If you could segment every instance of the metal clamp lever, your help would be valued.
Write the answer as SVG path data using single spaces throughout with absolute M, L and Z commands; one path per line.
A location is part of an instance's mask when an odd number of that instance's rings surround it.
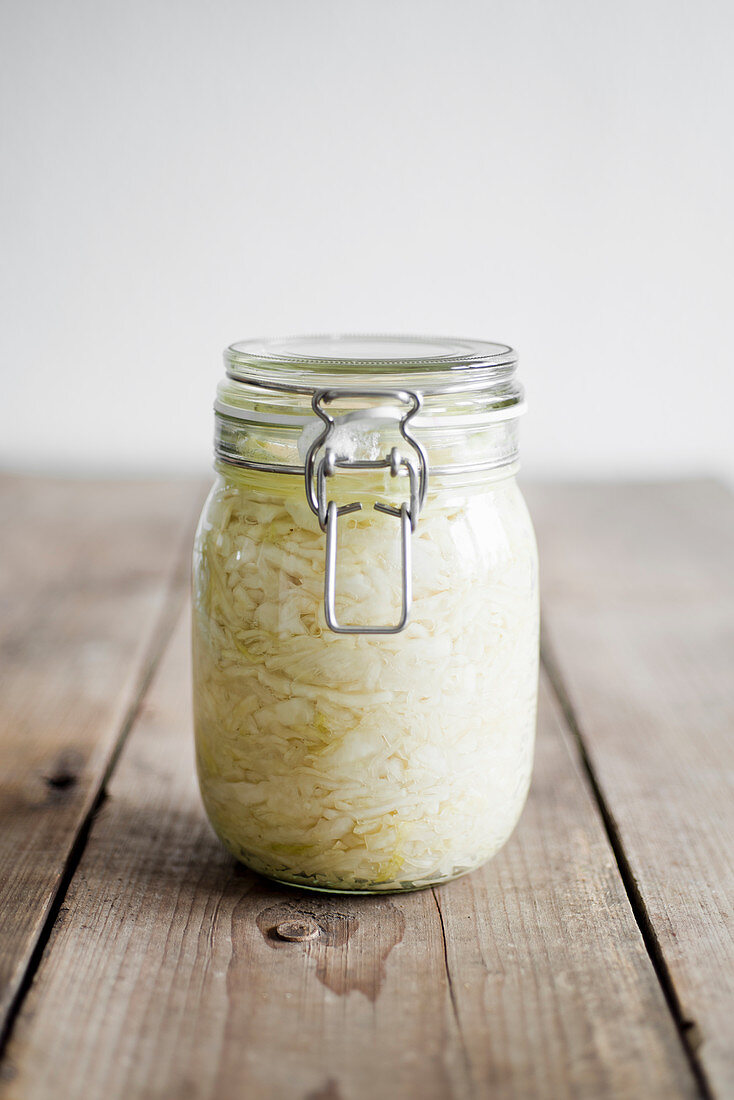
M 412 564 L 411 537 L 426 495 L 428 472 L 427 457 L 423 448 L 411 435 L 407 422 L 418 412 L 421 405 L 420 395 L 407 391 L 328 390 L 315 394 L 312 403 L 315 412 L 324 420 L 326 427 L 309 449 L 305 463 L 306 493 L 309 504 L 326 534 L 326 550 L 324 604 L 327 625 L 334 633 L 351 634 L 393 634 L 401 632 L 407 623 L 412 600 Z M 334 474 L 337 468 L 354 469 L 390 469 L 391 477 L 397 477 L 405 468 L 410 482 L 410 502 L 404 502 L 398 507 L 378 502 L 374 504 L 374 509 L 399 518 L 401 527 L 401 615 L 396 625 L 340 625 L 335 611 L 338 517 L 362 509 L 360 501 L 339 507 L 334 501 L 326 501 L 326 479 Z M 391 417 L 396 411 L 400 433 L 418 455 L 419 469 L 394 446 L 385 458 L 374 460 L 355 460 L 339 456 L 330 446 L 316 465 L 316 454 L 329 438 L 336 424 L 335 418 L 324 408 L 322 402 L 329 402 L 343 397 L 378 398 L 393 398 L 412 406 L 404 413 L 386 408 L 364 410 L 365 419 L 374 418 L 376 414 Z M 347 417 L 354 419 L 357 414 L 348 413 Z

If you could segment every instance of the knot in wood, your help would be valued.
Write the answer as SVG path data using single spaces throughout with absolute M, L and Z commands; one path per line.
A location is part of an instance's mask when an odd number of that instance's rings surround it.
M 309 918 L 293 918 L 278 923 L 275 930 L 278 936 L 283 939 L 292 942 L 299 942 L 308 941 L 317 938 L 320 933 L 320 929 L 317 923 L 313 920 Z

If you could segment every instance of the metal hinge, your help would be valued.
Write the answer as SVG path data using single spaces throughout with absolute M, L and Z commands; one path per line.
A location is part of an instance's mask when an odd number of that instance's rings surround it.
M 411 538 L 426 497 L 428 481 L 428 460 L 424 448 L 411 434 L 409 423 L 422 407 L 422 397 L 418 392 L 401 390 L 328 389 L 315 393 L 312 400 L 313 410 L 325 424 L 324 428 L 309 448 L 305 462 L 305 486 L 308 503 L 326 534 L 326 549 L 324 603 L 326 623 L 333 632 L 344 634 L 394 634 L 403 630 L 407 623 L 412 599 L 412 555 Z M 336 593 L 337 533 L 338 520 L 340 516 L 361 510 L 363 504 L 356 502 L 341 506 L 327 500 L 326 481 L 339 469 L 363 470 L 389 469 L 392 477 L 398 477 L 404 469 L 409 479 L 410 499 L 398 507 L 380 502 L 374 504 L 374 509 L 399 518 L 401 527 L 402 603 L 399 621 L 394 625 L 341 625 L 337 620 L 335 608 Z M 406 457 L 394 446 L 383 458 L 372 460 L 357 460 L 341 454 L 329 442 L 337 425 L 371 420 L 395 419 L 401 435 L 418 458 Z M 366 399 L 393 400 L 410 407 L 406 410 L 383 405 L 357 410 L 335 418 L 325 407 L 338 399 Z M 317 456 L 323 447 L 324 453 L 317 463 Z

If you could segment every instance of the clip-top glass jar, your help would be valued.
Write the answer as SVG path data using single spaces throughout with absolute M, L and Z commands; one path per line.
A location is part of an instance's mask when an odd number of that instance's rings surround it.
M 448 880 L 480 865 L 497 852 L 514 828 L 526 797 L 532 766 L 538 674 L 537 558 L 532 526 L 514 476 L 517 468 L 517 420 L 523 408 L 514 352 L 504 345 L 455 339 L 345 336 L 241 342 L 225 352 L 227 372 L 215 402 L 217 480 L 205 505 L 195 544 L 193 634 L 196 753 L 201 792 L 210 821 L 229 852 L 255 870 L 287 883 L 330 891 L 377 892 L 415 889 Z

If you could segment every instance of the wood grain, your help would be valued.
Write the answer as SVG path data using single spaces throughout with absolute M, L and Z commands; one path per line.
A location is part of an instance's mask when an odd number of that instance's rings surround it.
M 734 1096 L 734 661 L 734 501 L 727 491 L 710 481 L 666 486 L 540 487 L 530 495 L 540 537 L 549 657 L 596 778 L 643 923 L 649 921 L 652 946 L 679 1012 L 682 1026 L 714 1092 L 722 1097 Z
M 3 761 L 0 795 L 0 1031 L 22 983 L 76 839 L 95 800 L 124 724 L 134 707 L 164 638 L 167 606 L 185 582 L 182 553 L 199 489 L 190 483 L 99 483 L 6 476 L 0 479 L 0 739 Z
M 92 1096 L 123 1098 L 356 1100 L 458 1097 L 691 1097 L 698 1092 L 623 890 L 604 832 L 551 695 L 543 690 L 536 781 L 522 823 L 506 848 L 486 869 L 439 890 L 381 898 L 328 897 L 279 888 L 238 867 L 222 852 L 204 820 L 193 775 L 189 696 L 188 621 L 182 620 L 126 745 L 38 973 L 8 1045 L 2 1100 L 56 1100 L 60 1081 L 66 1100 Z M 308 942 L 283 942 L 275 929 L 284 920 L 315 921 L 321 934 Z

